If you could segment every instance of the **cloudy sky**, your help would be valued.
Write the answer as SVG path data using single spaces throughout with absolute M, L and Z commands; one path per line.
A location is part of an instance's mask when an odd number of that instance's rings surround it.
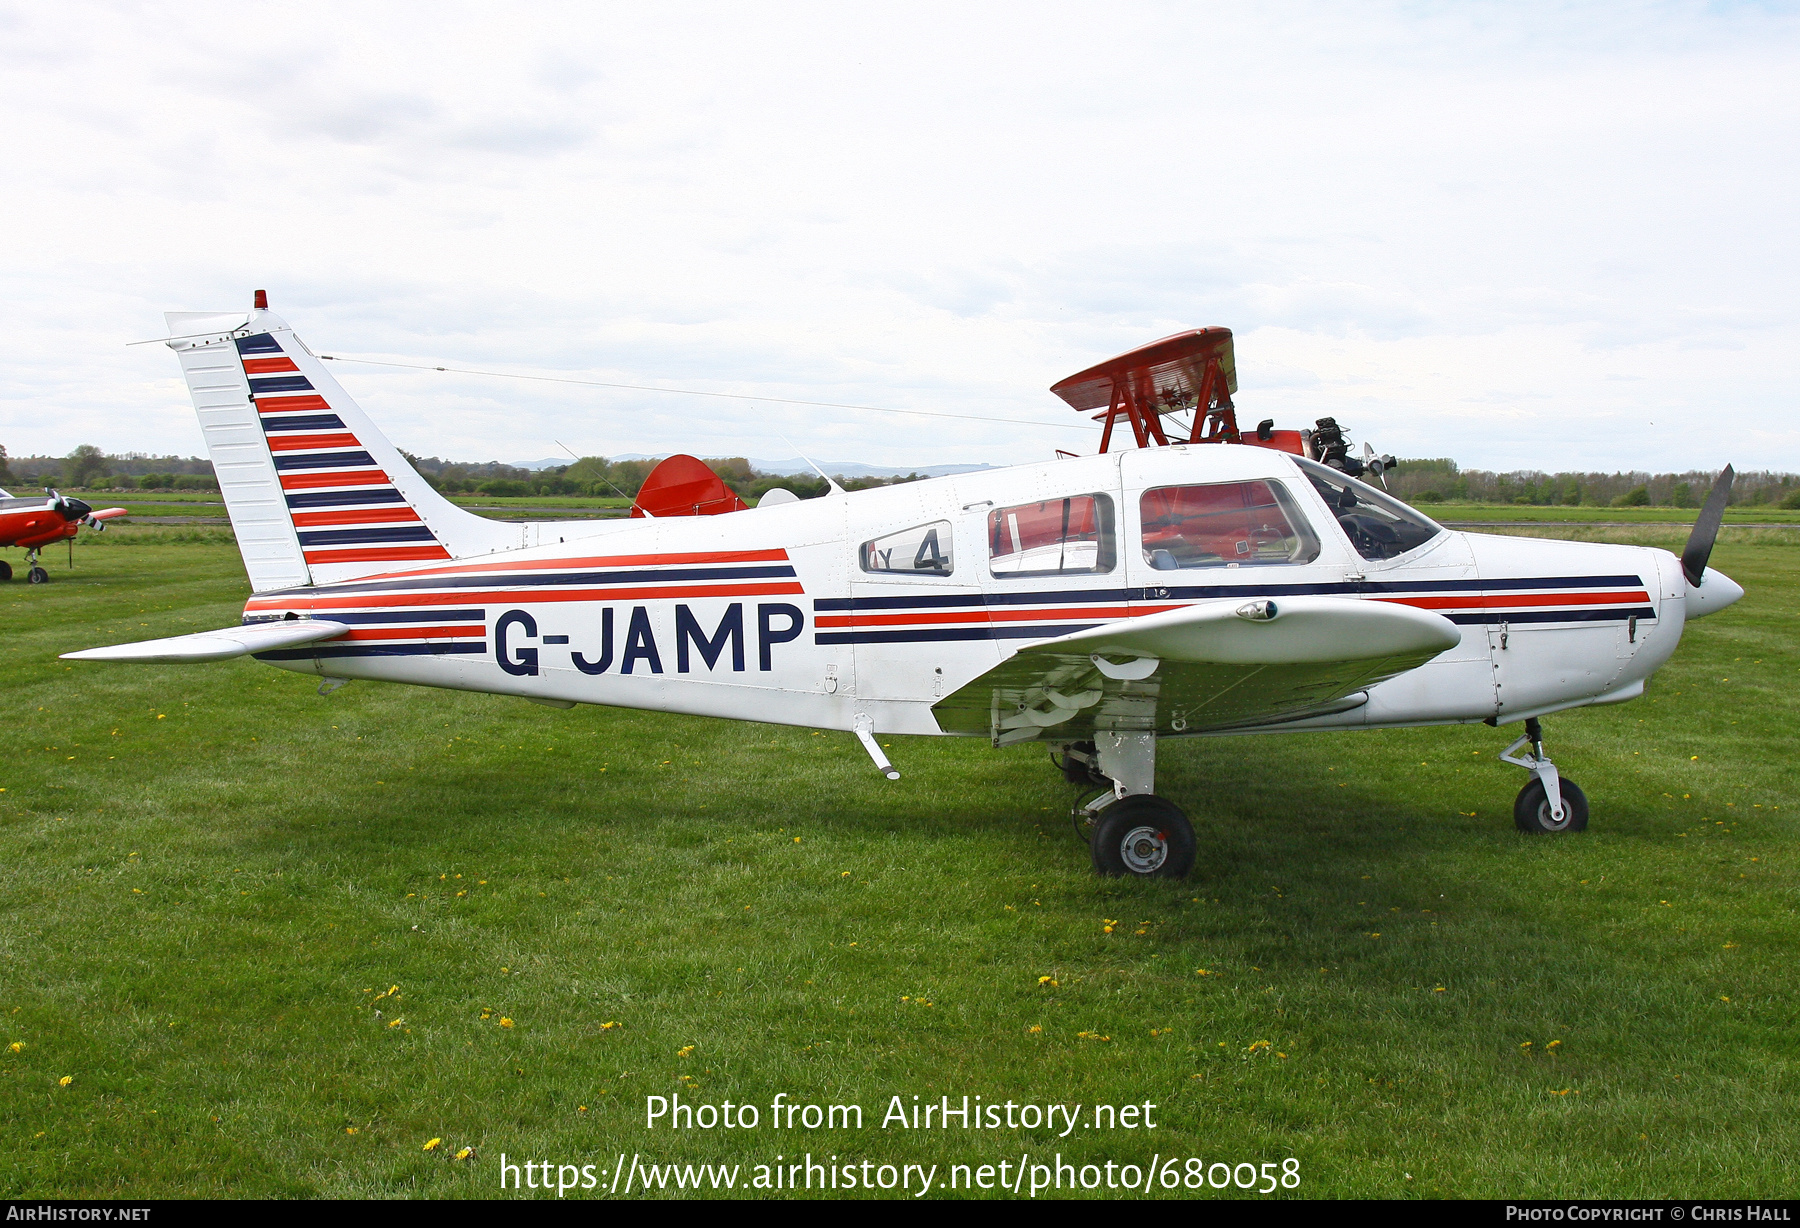
M 402 448 L 459 459 L 508 459 L 671 450 L 911 464 L 1024 461 L 1098 442 L 1046 387 L 1089 363 L 1182 328 L 1222 324 L 1236 331 L 1242 415 L 1295 427 L 1328 412 L 1386 451 L 1506 468 L 1800 467 L 1800 193 L 1800 10 L 1791 4 L 719 4 L 84 4 L 0 5 L 0 195 L 7 229 L 0 255 L 0 440 L 15 456 L 76 446 L 189 454 L 202 446 L 172 355 L 157 345 L 163 309 L 240 309 L 260 287 L 314 350 L 348 356 L 1008 419 L 964 422 L 348 365 L 337 374 Z

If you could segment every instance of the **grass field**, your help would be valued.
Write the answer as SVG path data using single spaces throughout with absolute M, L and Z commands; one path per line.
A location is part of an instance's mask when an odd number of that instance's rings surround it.
M 801 1154 L 940 1166 L 1048 1159 L 1145 1164 L 1153 1154 L 1234 1163 L 1297 1159 L 1306 1196 L 1724 1196 L 1787 1195 L 1800 1142 L 1796 786 L 1800 534 L 1727 532 L 1713 560 L 1749 590 L 1741 604 L 1692 628 L 1644 701 L 1548 719 L 1551 753 L 1592 799 L 1592 830 L 1560 839 L 1515 834 L 1509 810 L 1524 773 L 1494 761 L 1512 733 L 1486 727 L 1165 743 L 1159 785 L 1193 814 L 1203 852 L 1183 884 L 1097 881 L 1065 818 L 1071 795 L 1039 752 L 958 740 L 890 739 L 903 781 L 881 779 L 849 735 L 358 684 L 321 698 L 305 678 L 247 662 L 191 667 L 71 666 L 56 652 L 234 623 L 248 590 L 227 533 L 141 529 L 113 534 L 47 586 L 1 585 L 0 905 L 0 1191 L 7 1196 L 495 1196 L 501 1155 L 613 1169 L 615 1157 L 756 1164 Z M 1157 1131 L 880 1129 L 890 1096 L 1157 1106 Z M 759 1130 L 646 1130 L 644 1097 L 678 1092 L 689 1100 L 763 1105 Z M 778 1092 L 803 1102 L 861 1104 L 865 1129 L 771 1131 L 766 1108 Z M 1679 547 L 1679 529 L 1629 532 Z

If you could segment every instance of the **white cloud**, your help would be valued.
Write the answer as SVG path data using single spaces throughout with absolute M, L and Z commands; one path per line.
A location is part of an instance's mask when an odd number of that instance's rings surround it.
M 1052 423 L 1073 418 L 1046 386 L 1097 359 L 1184 327 L 1223 323 L 1238 331 L 1244 413 L 1294 424 L 1330 412 L 1386 449 L 1492 465 L 1684 467 L 1794 450 L 1799 345 L 1793 304 L 1800 27 L 1791 11 L 1689 4 L 1428 6 L 707 6 L 185 5 L 178 9 L 43 3 L 0 12 L 0 154 L 9 242 L 0 260 L 0 438 L 14 453 L 103 447 L 193 452 L 200 442 L 169 354 L 123 342 L 156 335 L 161 309 L 240 306 L 260 286 L 317 350 L 783 397 L 953 410 Z M 347 367 L 339 375 L 405 448 L 471 458 L 553 456 L 558 438 L 583 451 L 789 454 L 782 434 L 818 453 L 896 463 L 1027 460 L 1082 441 L 1079 431 L 920 419 Z

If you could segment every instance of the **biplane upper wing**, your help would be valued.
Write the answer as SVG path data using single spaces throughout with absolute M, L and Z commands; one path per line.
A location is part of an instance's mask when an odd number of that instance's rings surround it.
M 1422 664 L 1461 641 L 1460 629 L 1439 614 L 1395 603 L 1324 596 L 1301 596 L 1272 601 L 1220 600 L 1117 621 L 1032 645 L 933 706 L 941 727 L 948 732 L 989 735 L 1000 745 L 1035 739 L 1080 740 L 1102 730 L 1180 734 L 1277 723 L 1357 707 L 1366 688 Z
M 1099 363 L 1053 385 L 1051 390 L 1078 411 L 1107 410 L 1119 386 L 1128 385 L 1139 391 L 1146 406 L 1153 403 L 1164 412 L 1191 407 L 1209 392 L 1216 395 L 1219 390 L 1205 388 L 1206 368 L 1214 362 L 1225 383 L 1223 393 L 1234 394 L 1237 389 L 1232 333 L 1228 328 L 1211 327 L 1175 334 Z

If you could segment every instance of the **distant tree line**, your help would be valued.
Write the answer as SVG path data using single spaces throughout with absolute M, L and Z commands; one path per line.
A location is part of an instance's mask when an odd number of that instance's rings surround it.
M 218 490 L 210 461 L 199 458 L 135 453 L 112 455 L 95 446 L 83 444 L 64 457 L 44 456 L 8 457 L 5 447 L 0 444 L 0 485 L 19 493 L 42 487 L 75 490 Z
M 1644 471 L 1546 473 L 1535 469 L 1498 472 L 1462 468 L 1451 458 L 1404 459 L 1387 477 L 1387 486 L 1398 498 L 1415 503 L 1470 502 L 1549 506 L 1640 506 L 1699 507 L 1717 474 L 1713 470 L 1654 474 Z M 138 453 L 110 454 L 85 443 L 63 457 L 35 456 L 10 458 L 0 445 L 0 485 L 23 490 L 46 486 L 75 490 L 217 490 L 211 463 L 203 458 Z M 458 462 L 403 453 L 430 485 L 441 492 L 506 497 L 555 496 L 635 496 L 657 461 L 615 460 L 595 456 L 535 471 L 493 462 Z M 770 489 L 782 487 L 805 499 L 823 496 L 829 488 L 823 477 L 770 474 L 753 468 L 745 457 L 704 459 L 735 493 L 753 503 Z M 1766 470 L 1737 473 L 1731 504 L 1800 508 L 1800 475 Z M 903 477 L 837 478 L 844 489 L 855 490 L 920 480 L 914 472 Z
M 402 452 L 433 487 L 445 493 L 483 494 L 492 497 L 567 496 L 571 495 L 634 497 L 658 462 L 654 460 L 615 460 L 594 456 L 534 471 L 496 463 L 476 464 L 446 461 L 436 457 L 419 457 Z M 803 499 L 823 496 L 829 488 L 824 478 L 771 474 L 756 469 L 743 457 L 702 459 L 736 493 L 752 503 L 775 487 L 787 488 Z M 849 491 L 922 479 L 914 473 L 901 477 L 836 478 Z
M 1470 502 L 1549 506 L 1662 506 L 1695 508 L 1704 502 L 1718 471 L 1697 471 L 1653 474 L 1645 471 L 1547 473 L 1535 470 L 1500 472 L 1462 469 L 1450 458 L 1404 459 L 1387 477 L 1388 489 L 1405 501 L 1423 504 L 1438 502 Z M 1730 496 L 1732 505 L 1765 505 L 1800 508 L 1800 475 L 1762 470 L 1737 473 Z

